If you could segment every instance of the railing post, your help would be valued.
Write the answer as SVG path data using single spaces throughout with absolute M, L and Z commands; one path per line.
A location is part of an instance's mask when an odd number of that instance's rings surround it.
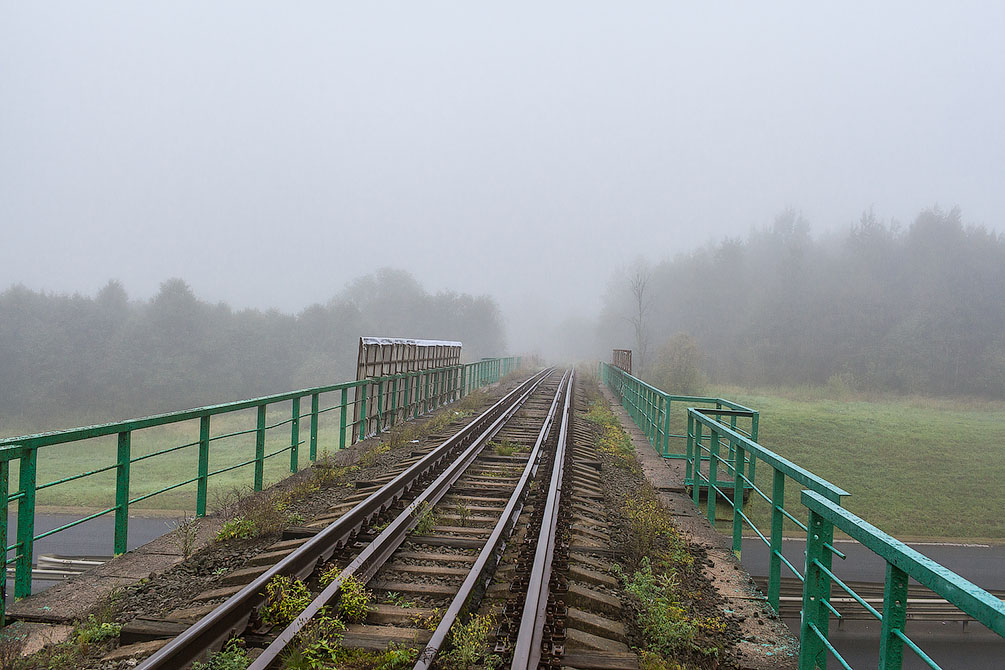
M 265 438 L 267 405 L 258 405 L 257 410 L 256 441 L 255 448 L 255 466 L 253 487 L 255 491 L 261 491 L 263 487 L 264 473 Z
M 420 414 L 421 401 L 420 400 L 421 391 L 420 386 L 420 379 L 423 373 L 419 372 L 415 372 L 413 375 L 413 394 L 414 398 L 412 399 L 413 411 L 412 409 L 413 418 L 418 418 Z
M 319 393 L 313 393 L 311 397 L 310 437 L 309 458 L 311 462 L 316 461 L 317 457 L 318 435 L 319 407 Z
M 398 407 L 398 383 L 399 377 L 397 376 L 392 377 L 391 404 L 391 412 L 390 410 L 391 418 L 390 424 L 393 428 L 396 422 Z
M 33 554 L 36 471 L 36 462 L 37 450 L 29 448 L 22 454 L 19 465 L 19 491 L 21 496 L 18 502 L 17 538 L 18 546 L 15 580 L 15 598 L 22 598 L 31 594 L 31 570 Z
M 670 455 L 670 446 L 671 412 L 672 401 L 669 395 L 665 395 L 665 400 L 664 409 L 662 455 L 665 457 Z
M 298 469 L 298 450 L 300 434 L 300 398 L 292 398 L 291 423 L 291 441 L 290 464 L 290 472 L 295 473 Z
M 693 415 L 688 410 L 687 421 L 687 430 L 685 464 L 685 485 L 694 480 L 693 468 L 694 438 L 695 423 Z
M 743 520 L 742 516 L 744 493 L 745 489 L 743 477 L 744 473 L 745 451 L 741 444 L 736 444 L 733 461 L 734 469 L 733 512 L 733 532 L 732 549 L 737 558 L 741 557 Z
M 377 422 L 376 433 L 379 434 L 382 430 L 384 419 L 384 379 L 380 378 L 378 382 L 377 397 Z
M 210 442 L 210 416 L 207 415 L 200 418 L 200 436 L 198 458 L 198 470 L 196 512 L 197 517 L 202 517 L 206 515 L 207 507 L 209 454 Z
M 810 509 L 807 536 L 800 639 L 799 670 L 812 670 L 818 667 L 822 670 L 826 670 L 828 650 L 813 628 L 826 637 L 829 631 L 829 612 L 824 603 L 830 596 L 830 580 L 816 562 L 825 563 L 825 556 L 828 552 L 824 545 L 831 543 L 833 535 L 833 525 Z
M 702 457 L 702 447 L 701 443 L 702 439 L 703 425 L 700 421 L 696 420 L 694 423 L 694 459 L 693 478 L 692 495 L 695 506 L 699 508 L 700 500 L 700 482 L 701 480 L 700 473 Z
M 9 482 L 9 460 L 5 459 L 0 462 L 0 499 L 2 506 L 0 521 L 0 547 L 2 551 L 3 588 L 0 592 L 0 627 L 6 626 L 6 619 L 7 581 L 6 577 L 7 557 Z
M 339 449 L 343 451 L 346 447 L 347 410 L 348 408 L 348 388 L 342 388 L 341 391 L 339 439 Z
M 714 487 L 718 484 L 717 476 L 717 472 L 719 456 L 719 433 L 717 429 L 710 427 L 710 438 L 709 485 L 707 496 L 707 517 L 714 529 L 716 519 L 715 515 L 716 499 L 717 495 Z
M 772 508 L 770 534 L 770 541 L 768 599 L 769 603 L 777 614 L 780 604 L 781 562 L 784 516 L 783 512 L 784 504 L 785 474 L 779 470 L 773 468 L 773 486 L 771 502 Z M 752 463 L 757 457 L 751 459 Z
M 358 441 L 365 439 L 367 437 L 366 433 L 367 425 L 367 397 L 369 382 L 365 380 L 358 386 L 359 391 L 360 413 L 360 424 L 358 430 Z
M 430 410 L 430 394 L 431 382 L 429 372 L 424 373 L 424 396 L 423 413 L 428 413 Z
M 127 552 L 129 487 L 130 479 L 130 431 L 118 433 L 116 476 L 116 506 L 114 526 L 113 554 L 118 555 Z
M 880 645 L 880 670 L 901 670 L 903 662 L 903 642 L 893 631 L 903 631 L 906 623 L 906 605 L 908 594 L 908 574 L 893 565 L 887 562 L 883 604 Z
M 751 441 L 758 442 L 758 434 L 759 414 L 757 411 L 753 411 L 751 419 Z M 755 471 L 756 457 L 752 457 L 749 464 L 748 474 L 748 478 L 752 483 L 755 482 Z
M 461 395 L 462 397 L 466 396 L 469 392 L 467 388 L 467 365 L 462 365 L 460 372 L 461 381 L 460 384 L 462 390 Z

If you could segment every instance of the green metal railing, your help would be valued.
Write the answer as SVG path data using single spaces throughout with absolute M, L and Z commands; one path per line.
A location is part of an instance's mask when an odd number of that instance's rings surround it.
M 520 367 L 520 357 L 485 359 L 477 362 L 318 387 L 119 422 L 25 436 L 0 439 L 0 500 L 4 506 L 0 518 L 0 546 L 6 547 L 4 567 L 15 564 L 14 598 L 30 596 L 34 542 L 102 516 L 114 513 L 113 551 L 117 555 L 127 550 L 129 506 L 190 484 L 196 484 L 195 508 L 197 517 L 206 515 L 209 478 L 240 468 L 254 466 L 252 489 L 262 491 L 266 461 L 289 451 L 291 473 L 299 470 L 301 445 L 307 444 L 309 461 L 317 460 L 321 416 L 338 410 L 337 436 L 337 449 L 344 449 L 360 438 L 369 436 L 458 399 Z M 115 504 L 37 535 L 34 528 L 37 492 L 110 471 L 115 473 Z M 43 448 L 80 442 L 106 436 L 116 436 L 117 443 L 115 463 L 38 484 L 38 451 Z M 136 497 L 130 494 L 130 468 L 135 463 L 197 447 L 192 475 Z M 138 431 L 195 420 L 199 421 L 198 438 L 141 455 L 132 454 L 133 435 Z M 254 455 L 240 462 L 210 471 L 211 445 L 218 440 L 251 434 L 255 435 Z M 211 418 L 255 409 L 255 427 L 213 435 Z M 267 452 L 267 432 L 289 425 L 289 433 L 278 448 Z M 12 502 L 17 502 L 16 541 L 8 546 L 8 509 Z M 289 417 L 269 424 L 267 420 L 270 406 L 289 403 Z M 10 494 L 11 464 L 16 462 L 18 482 L 16 493 Z M 0 604 L 0 625 L 5 624 L 6 580 Z M 369 397 L 377 402 L 376 413 L 365 408 Z M 308 437 L 302 437 L 301 423 L 309 419 Z M 310 398 L 309 410 L 302 411 L 302 400 Z M 360 404 L 354 419 L 355 402 Z M 349 390 L 357 390 L 351 400 Z
M 887 670 L 902 668 L 905 645 L 931 668 L 938 670 L 942 667 L 927 655 L 905 632 L 908 609 L 912 602 L 908 598 L 908 580 L 913 579 L 998 635 L 1005 638 L 1005 602 L 913 549 L 814 491 L 803 490 L 800 501 L 809 511 L 806 557 L 806 579 L 804 583 L 800 643 L 799 669 L 826 668 L 827 657 L 831 655 L 847 670 L 852 668 L 827 638 L 831 611 L 829 604 L 833 582 L 881 623 L 878 667 Z M 826 539 L 833 536 L 835 529 L 842 531 L 885 560 L 886 568 L 882 609 L 877 610 L 832 572 L 827 557 L 833 551 Z
M 768 602 L 777 613 L 780 606 L 781 570 L 783 565 L 803 583 L 799 670 L 826 669 L 827 657 L 832 656 L 847 670 L 852 668 L 828 639 L 830 617 L 843 618 L 830 601 L 834 583 L 856 603 L 881 622 L 880 669 L 900 670 L 905 645 L 933 669 L 941 668 L 906 635 L 909 577 L 914 579 L 997 634 L 1005 637 L 1005 602 L 879 530 L 840 506 L 849 493 L 757 443 L 757 412 L 722 399 L 695 398 L 703 404 L 715 404 L 715 408 L 687 407 L 687 441 L 685 482 L 697 507 L 704 489 L 707 519 L 716 527 L 716 500 L 724 500 L 732 509 L 732 548 L 739 555 L 744 526 L 750 528 L 769 550 Z M 666 393 L 610 365 L 601 363 L 601 378 L 618 397 L 634 421 L 661 455 L 666 455 L 666 440 L 669 435 L 666 418 L 672 400 L 688 399 Z M 833 546 L 835 529 L 844 533 L 887 561 L 882 611 L 872 606 L 833 572 L 833 556 L 843 559 L 847 556 Z M 793 524 L 807 534 L 806 558 L 802 571 L 782 555 L 782 542 L 784 524 Z M 769 528 L 761 529 L 744 509 L 746 491 L 752 492 L 770 506 Z M 755 465 L 760 460 L 770 468 L 771 495 L 755 480 Z M 797 506 L 785 506 L 786 479 L 798 484 L 802 493 Z M 736 427 L 737 418 L 751 419 L 749 432 Z M 720 480 L 720 471 L 731 476 Z
M 730 426 L 753 440 L 757 439 L 759 419 L 759 412 L 722 398 L 669 394 L 635 377 L 612 365 L 601 362 L 599 372 L 601 379 L 621 401 L 623 406 L 653 446 L 664 458 L 679 459 L 688 458 L 689 454 L 681 450 L 689 434 L 681 432 L 672 432 L 676 428 L 682 431 L 687 408 L 699 405 L 712 405 L 717 410 L 731 410 L 735 412 L 730 418 Z M 740 418 L 748 420 L 747 425 L 737 425 Z M 680 446 L 675 452 L 670 446 L 675 444 Z
M 688 413 L 688 458 L 685 478 L 690 478 L 692 500 L 698 506 L 703 485 L 706 495 L 706 515 L 712 526 L 716 526 L 716 499 L 724 500 L 732 509 L 732 549 L 739 557 L 744 525 L 748 526 L 769 549 L 768 601 L 777 613 L 779 609 L 782 565 L 802 581 L 805 575 L 783 556 L 782 549 L 783 528 L 786 522 L 793 523 L 805 532 L 808 526 L 785 506 L 785 491 L 787 478 L 814 491 L 839 505 L 847 492 L 795 464 L 714 418 L 719 412 L 689 408 Z M 750 490 L 770 505 L 771 512 L 769 529 L 761 529 L 744 511 L 744 493 Z M 771 492 L 770 497 L 755 481 L 755 463 L 762 460 L 770 469 Z M 705 473 L 701 471 L 702 460 L 697 456 L 705 451 L 709 454 Z M 719 466 L 732 477 L 724 483 L 719 478 Z M 832 548 L 832 538 L 826 538 L 827 547 Z M 702 444 L 707 439 L 708 447 Z

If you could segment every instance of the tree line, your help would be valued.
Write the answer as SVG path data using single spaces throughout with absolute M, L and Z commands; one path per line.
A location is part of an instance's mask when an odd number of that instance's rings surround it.
M 671 387 L 685 379 L 691 388 L 701 386 L 701 377 L 746 385 L 835 384 L 850 388 L 929 394 L 977 394 L 1005 398 L 1005 237 L 978 226 L 965 226 L 959 208 L 945 211 L 936 207 L 924 211 L 907 227 L 877 219 L 871 211 L 843 233 L 813 239 L 807 220 L 794 210 L 781 213 L 770 227 L 752 232 L 747 239 L 728 239 L 651 266 L 641 262 L 613 281 L 605 298 L 598 332 L 605 347 L 635 347 L 643 373 Z
M 16 285 L 0 294 L 0 417 L 34 420 L 69 416 L 90 421 L 119 419 L 253 397 L 355 378 L 358 337 L 364 335 L 461 340 L 466 360 L 504 354 L 503 323 L 493 298 L 448 292 L 430 294 L 409 273 L 385 268 L 352 282 L 325 304 L 315 304 L 295 315 L 272 310 L 234 309 L 223 303 L 213 304 L 199 299 L 183 279 L 169 279 L 150 300 L 131 300 L 120 282 L 112 280 L 94 296 L 51 294 Z

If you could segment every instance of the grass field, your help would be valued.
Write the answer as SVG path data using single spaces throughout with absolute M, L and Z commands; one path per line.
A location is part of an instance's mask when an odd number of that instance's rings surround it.
M 936 538 L 1005 540 L 1005 402 L 830 393 L 825 389 L 775 389 L 765 390 L 719 387 L 709 393 L 745 404 L 761 412 L 759 443 L 851 493 L 844 506 L 881 529 L 902 539 Z M 760 465 L 757 482 L 770 494 L 770 468 Z M 755 520 L 767 520 L 767 504 L 752 507 Z M 789 481 L 786 500 L 793 500 L 798 488 Z

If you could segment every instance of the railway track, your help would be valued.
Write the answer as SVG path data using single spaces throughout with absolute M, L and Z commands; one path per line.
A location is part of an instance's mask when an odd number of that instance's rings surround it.
M 382 651 L 392 644 L 418 649 L 415 670 L 434 667 L 454 625 L 480 612 L 498 624 L 493 652 L 506 667 L 637 668 L 637 661 L 626 645 L 616 581 L 606 573 L 603 558 L 610 554 L 598 461 L 588 437 L 576 440 L 574 374 L 545 370 L 523 383 L 442 444 L 417 451 L 394 472 L 364 484 L 355 498 L 299 529 L 254 562 L 276 561 L 273 565 L 245 568 L 248 583 L 215 590 L 203 595 L 225 599 L 192 624 L 178 622 L 179 634 L 138 666 L 143 669 L 184 668 L 222 646 L 230 637 L 243 636 L 253 650 L 252 670 L 279 667 L 282 655 L 356 584 L 364 584 L 374 597 L 362 620 L 348 625 L 341 646 Z M 313 601 L 287 625 L 265 626 L 260 615 L 270 582 L 278 576 L 300 579 L 312 586 Z

